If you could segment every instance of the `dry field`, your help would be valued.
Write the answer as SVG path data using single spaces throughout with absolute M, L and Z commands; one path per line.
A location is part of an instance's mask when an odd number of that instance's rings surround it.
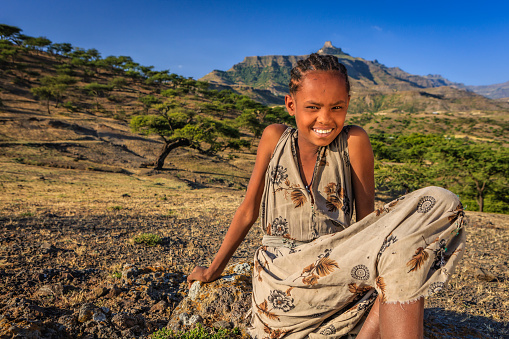
M 210 263 L 212 256 L 217 249 L 236 208 L 242 199 L 243 191 L 226 188 L 206 188 L 194 189 L 184 182 L 164 174 L 150 176 L 39 167 L 3 161 L 1 165 L 0 201 L 2 208 L 0 212 L 0 274 L 3 280 L 0 303 L 4 307 L 8 299 L 15 297 L 32 298 L 44 283 L 33 277 L 39 273 L 54 269 L 82 270 L 99 269 L 98 275 L 87 280 L 81 295 L 70 294 L 58 300 L 41 298 L 40 303 L 44 306 L 57 305 L 61 308 L 71 307 L 83 301 L 84 295 L 93 290 L 96 283 L 107 281 L 114 282 L 124 264 L 131 263 L 141 266 L 161 266 L 172 272 L 188 272 L 194 265 Z M 507 320 L 509 316 L 509 216 L 469 212 L 468 247 L 462 264 L 446 291 L 427 301 L 427 317 L 435 325 L 427 330 L 439 337 L 445 333 L 459 334 L 458 329 L 464 329 L 465 338 L 478 336 L 473 333 L 482 333 L 491 338 L 503 338 L 509 336 Z M 256 224 L 233 258 L 234 262 L 250 260 L 262 234 Z M 163 238 L 162 245 L 151 247 L 131 243 L 132 238 L 141 233 L 155 233 Z M 55 249 L 45 254 L 44 248 Z

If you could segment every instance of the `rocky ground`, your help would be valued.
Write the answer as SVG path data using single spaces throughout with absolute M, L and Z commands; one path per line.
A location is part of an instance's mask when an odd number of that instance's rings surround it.
M 102 214 L 76 212 L 68 216 L 57 208 L 47 210 L 39 209 L 37 215 L 21 215 L 13 213 L 14 205 L 6 206 L 0 218 L 0 338 L 22 337 L 33 338 L 115 338 L 146 337 L 151 333 L 168 325 L 182 329 L 200 321 L 210 326 L 237 326 L 245 323 L 243 316 L 249 307 L 249 269 L 229 276 L 215 283 L 215 300 L 222 300 L 221 310 L 201 310 L 188 299 L 181 305 L 188 292 L 185 276 L 195 264 L 207 264 L 216 250 L 234 211 L 233 205 L 241 200 L 242 192 L 205 189 L 188 191 L 189 206 L 202 195 L 207 196 L 192 217 L 167 216 L 141 214 L 135 209 L 110 210 Z M 509 216 L 469 213 L 470 221 L 468 247 L 463 263 L 447 290 L 427 302 L 426 319 L 427 338 L 507 338 L 509 334 L 509 284 Z M 259 244 L 260 232 L 255 226 L 241 246 L 232 262 L 250 262 L 255 249 Z M 161 234 L 162 242 L 156 246 L 132 243 L 133 236 L 142 233 Z M 206 312 L 217 312 L 224 316 L 212 322 Z M 217 199 L 229 200 L 229 204 L 221 206 Z

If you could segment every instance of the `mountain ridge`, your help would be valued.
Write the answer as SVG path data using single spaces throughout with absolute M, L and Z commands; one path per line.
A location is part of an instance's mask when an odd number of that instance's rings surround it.
M 440 75 L 432 74 L 426 76 L 414 75 L 407 72 L 398 67 L 389 67 L 380 63 L 376 59 L 372 61 L 358 57 L 354 57 L 346 53 L 340 48 L 334 46 L 328 40 L 316 53 L 335 55 L 346 67 L 351 80 L 353 93 L 361 93 L 374 91 L 384 93 L 448 86 L 461 90 L 468 90 L 473 92 L 482 91 L 476 86 L 467 86 L 449 80 Z M 268 55 L 264 56 L 246 56 L 242 62 L 233 65 L 228 71 L 214 70 L 199 80 L 207 81 L 215 86 L 225 86 L 240 85 L 253 87 L 252 92 L 259 90 L 268 90 L 281 100 L 287 92 L 288 84 L 290 77 L 290 70 L 296 65 L 299 60 L 305 59 L 308 55 Z M 490 97 L 489 93 L 497 92 L 498 98 L 509 96 L 509 85 L 506 92 L 498 93 L 496 88 L 481 89 L 485 91 L 479 94 Z M 277 104 L 269 101 L 263 103 Z

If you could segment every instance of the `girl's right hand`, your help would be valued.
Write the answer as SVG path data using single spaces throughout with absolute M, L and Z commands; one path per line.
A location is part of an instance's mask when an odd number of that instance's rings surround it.
M 194 281 L 209 282 L 213 281 L 213 280 L 217 279 L 220 274 L 216 276 L 210 272 L 208 267 L 200 266 L 196 266 L 191 273 L 187 278 L 188 286 L 190 288 Z

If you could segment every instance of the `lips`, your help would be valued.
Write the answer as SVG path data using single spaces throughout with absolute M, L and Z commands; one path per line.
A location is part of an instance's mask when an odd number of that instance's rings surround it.
M 332 128 L 330 129 L 318 129 L 314 128 L 313 131 L 318 134 L 321 135 L 325 135 L 331 133 L 333 129 Z

